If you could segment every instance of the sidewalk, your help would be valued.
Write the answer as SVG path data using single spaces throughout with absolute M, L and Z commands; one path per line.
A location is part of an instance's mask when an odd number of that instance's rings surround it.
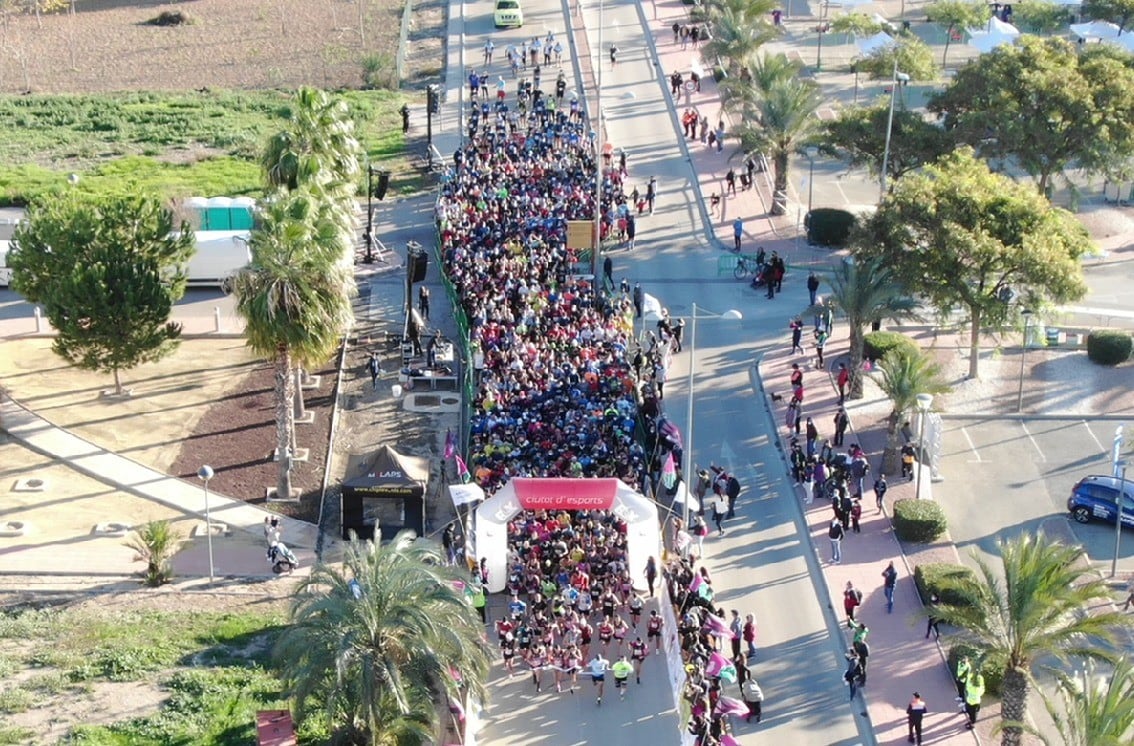
M 959 562 L 953 544 L 940 543 L 929 546 L 915 558 L 905 556 L 892 531 L 888 514 L 877 511 L 870 486 L 877 475 L 886 434 L 877 415 L 879 401 L 847 400 L 846 407 L 852 423 L 845 444 L 858 443 L 869 455 L 873 472 L 867 480 L 860 534 L 849 532 L 844 540 L 841 564 L 831 564 L 826 533 L 832 516 L 830 505 L 819 501 L 803 505 L 814 548 L 822 563 L 831 605 L 843 619 L 842 591 L 849 580 L 865 595 L 857 617 L 869 627 L 870 657 L 868 683 L 863 695 L 879 744 L 905 743 L 907 733 L 905 707 L 916 689 L 930 707 L 923 732 L 927 743 L 969 745 L 991 736 L 991 728 L 999 719 L 999 707 L 985 706 L 981 711 L 976 732 L 965 731 L 952 680 L 945 662 L 945 647 L 925 638 L 923 608 L 912 577 L 913 564 L 931 561 Z M 788 382 L 792 362 L 799 362 L 804 370 L 805 401 L 801 416 L 812 417 L 819 431 L 819 442 L 832 436 L 837 394 L 828 372 L 812 368 L 813 356 L 788 356 L 785 331 L 785 344 L 765 356 L 758 368 L 766 393 L 791 391 Z M 892 560 L 899 574 L 893 613 L 886 613 L 880 573 Z M 914 482 L 892 477 L 886 496 L 887 507 L 897 500 L 915 497 Z M 770 402 L 785 454 L 790 451 L 788 431 L 784 426 L 785 402 Z M 847 351 L 845 336 L 825 358 L 829 367 L 836 367 Z M 927 473 L 921 483 L 923 499 L 933 499 Z M 803 502 L 806 490 L 798 486 L 795 496 Z
M 201 485 L 188 483 L 161 473 L 129 459 L 109 452 L 50 423 L 6 397 L 0 404 L 0 416 L 4 430 L 13 438 L 35 451 L 67 463 L 74 469 L 121 490 L 203 518 L 205 513 L 205 493 Z M 279 517 L 289 547 L 309 549 L 315 548 L 318 530 L 315 525 L 268 512 L 243 501 L 209 491 L 209 504 L 211 520 L 260 537 L 266 516 Z M 130 517 L 107 515 L 105 521 L 121 521 Z M 301 563 L 310 564 L 310 557 L 300 555 Z

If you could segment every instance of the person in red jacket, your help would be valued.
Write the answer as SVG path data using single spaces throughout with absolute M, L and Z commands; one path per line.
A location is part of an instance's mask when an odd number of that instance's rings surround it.
M 845 399 L 846 388 L 849 383 L 849 371 L 845 363 L 840 363 L 837 375 L 836 381 L 839 394 L 839 398 L 838 402 L 841 406 L 844 403 Z

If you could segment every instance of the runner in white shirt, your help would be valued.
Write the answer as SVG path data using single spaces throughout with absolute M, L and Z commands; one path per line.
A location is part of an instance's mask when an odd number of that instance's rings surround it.
M 598 686 L 598 695 L 596 700 L 596 704 L 601 705 L 604 689 L 605 675 L 610 666 L 610 661 L 602 657 L 601 653 L 596 653 L 596 655 L 588 664 L 592 679 L 592 683 Z

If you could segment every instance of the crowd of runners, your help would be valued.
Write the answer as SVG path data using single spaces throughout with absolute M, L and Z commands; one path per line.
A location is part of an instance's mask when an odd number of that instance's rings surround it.
M 596 155 L 589 121 L 559 75 L 553 94 L 542 91 L 538 81 L 520 77 L 511 100 L 506 82 L 480 73 L 468 82 L 474 100 L 465 145 L 456 152 L 442 187 L 437 209 L 443 267 L 457 294 L 478 361 L 471 415 L 468 467 L 473 478 L 490 494 L 512 477 L 618 477 L 641 490 L 658 473 L 662 456 L 671 451 L 680 468 L 680 437 L 665 429 L 661 403 L 668 359 L 681 348 L 681 328 L 663 317 L 641 347 L 634 341 L 634 319 L 642 317 L 642 291 L 623 281 L 618 293 L 607 265 L 602 288 L 589 276 L 575 275 L 576 256 L 566 245 L 567 221 L 593 219 L 596 169 L 603 168 L 602 229 L 633 240 L 633 213 L 652 208 L 652 184 L 646 195 L 623 193 L 627 161 L 610 150 Z M 582 676 L 601 706 L 609 677 L 622 698 L 641 681 L 644 667 L 662 669 L 661 654 L 664 618 L 632 587 L 624 522 L 607 511 L 521 512 L 510 522 L 506 612 L 494 622 L 502 661 L 509 676 L 526 676 L 536 694 L 551 687 L 574 695 Z M 689 726 L 700 746 L 727 743 L 730 714 L 760 719 L 761 694 L 738 647 L 742 637 L 755 654 L 755 621 L 751 616 L 734 631 L 713 605 L 709 573 L 690 558 L 674 558 L 663 570 L 675 602 L 691 712 Z M 652 557 L 645 571 L 651 598 L 663 569 Z M 744 703 L 724 693 L 730 681 L 739 684 Z M 635 435 L 639 422 L 646 423 L 645 449 Z

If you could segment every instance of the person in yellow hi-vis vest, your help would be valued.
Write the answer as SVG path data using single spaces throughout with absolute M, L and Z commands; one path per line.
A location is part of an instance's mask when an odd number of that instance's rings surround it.
M 486 608 L 486 594 L 483 585 L 479 583 L 474 583 L 472 588 L 471 599 L 473 607 L 477 610 L 483 623 L 487 623 Z
M 982 674 L 978 672 L 971 672 L 966 681 L 965 704 L 965 712 L 968 718 L 965 728 L 970 730 L 974 728 L 980 708 L 982 699 L 985 689 L 985 683 Z
M 958 693 L 957 702 L 963 702 L 966 689 L 966 681 L 972 669 L 968 657 L 962 657 L 957 663 L 954 677 Z

